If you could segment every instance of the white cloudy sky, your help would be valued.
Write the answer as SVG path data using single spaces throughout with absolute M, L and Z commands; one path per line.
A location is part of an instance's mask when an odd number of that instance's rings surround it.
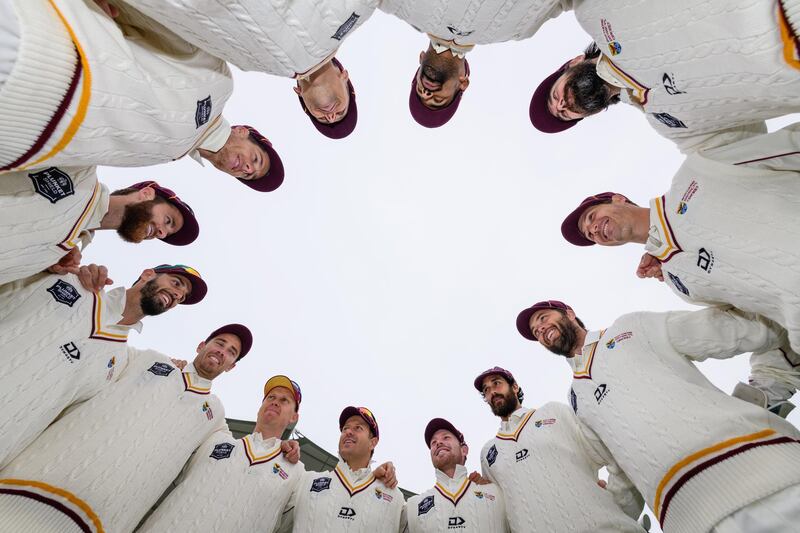
M 231 122 L 253 124 L 274 142 L 288 171 L 284 185 L 272 194 L 255 193 L 226 176 L 188 159 L 167 165 L 135 169 L 101 169 L 101 179 L 114 188 L 153 178 L 175 190 L 192 205 L 202 221 L 200 239 L 186 249 L 151 242 L 136 247 L 121 242 L 113 232 L 100 232 L 85 254 L 87 261 L 107 264 L 116 283 L 130 284 L 142 269 L 167 261 L 194 265 L 210 284 L 206 301 L 146 320 L 143 334 L 133 337 L 130 344 L 157 349 L 174 357 L 192 359 L 196 344 L 221 323 L 244 322 L 255 332 L 254 350 L 234 371 L 219 378 L 215 388 L 230 417 L 254 420 L 266 378 L 285 372 L 302 385 L 304 398 L 298 430 L 335 454 L 340 410 L 350 404 L 369 406 L 378 416 L 382 436 L 375 459 L 395 461 L 402 487 L 419 492 L 433 485 L 433 472 L 421 433 L 430 417 L 446 417 L 464 432 L 473 451 L 466 466 L 479 470 L 479 449 L 497 430 L 498 423 L 471 385 L 475 375 L 496 364 L 512 370 L 525 390 L 527 407 L 565 399 L 571 377 L 566 363 L 518 335 L 513 324 L 518 310 L 544 298 L 568 301 L 592 330 L 604 327 L 626 311 L 688 308 L 663 285 L 634 277 L 641 247 L 578 249 L 563 241 L 559 230 L 562 219 L 583 196 L 614 189 L 641 203 L 664 192 L 682 159 L 675 147 L 652 132 L 638 111 L 622 105 L 561 135 L 549 136 L 536 132 L 528 120 L 529 98 L 537 83 L 589 42 L 570 14 L 550 22 L 531 40 L 480 47 L 470 53 L 471 84 L 453 121 L 432 131 L 415 125 L 407 110 L 407 97 L 419 53 L 428 45 L 424 36 L 399 20 L 379 12 L 347 40 L 338 56 L 349 71 L 358 95 L 359 125 L 351 137 L 336 142 L 318 135 L 302 112 L 289 80 L 236 71 L 236 90 L 224 113 Z M 725 392 L 747 377 L 747 357 L 700 365 Z

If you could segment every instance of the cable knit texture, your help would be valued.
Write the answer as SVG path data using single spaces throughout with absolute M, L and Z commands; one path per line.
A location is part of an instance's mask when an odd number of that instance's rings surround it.
M 61 276 L 43 274 L 0 287 L 0 359 L 0 406 L 0 466 L 5 465 L 39 435 L 68 406 L 92 397 L 118 377 L 119 369 L 124 368 L 127 360 L 126 343 L 128 327 L 115 325 L 120 320 L 125 297 L 125 288 L 94 294 L 84 289 L 75 275 L 69 274 Z
M 305 470 L 302 463 L 292 464 L 285 460 L 281 451 L 281 440 L 272 438 L 264 440 L 258 432 L 237 440 L 226 430 L 214 434 L 198 449 L 182 475 L 178 486 L 159 506 L 143 526 L 141 532 L 189 532 L 193 533 L 231 531 L 273 531 Z
M 582 354 L 568 360 L 573 369 L 572 403 L 578 417 L 597 433 L 621 467 L 644 495 L 666 533 L 705 533 L 726 516 L 747 505 L 800 481 L 800 433 L 791 424 L 761 408 L 725 394 L 711 384 L 689 359 L 722 358 L 758 348 L 765 349 L 776 341 L 777 333 L 761 323 L 745 320 L 738 312 L 706 308 L 698 312 L 636 313 L 622 316 L 606 331 L 589 333 Z
M 675 142 L 683 152 L 720 145 L 730 140 L 728 135 L 716 140 L 713 134 L 725 130 L 740 128 L 775 117 L 800 111 L 800 62 L 786 62 L 784 51 L 788 45 L 796 55 L 791 38 L 782 39 L 777 0 L 672 0 L 668 2 L 653 0 L 577 0 L 575 4 L 575 17 L 627 80 L 626 85 L 646 91 L 643 108 L 651 125 L 662 135 Z M 786 10 L 797 14 L 799 0 L 781 0 Z
M 371 16 L 379 0 L 299 0 L 288 2 L 284 0 L 204 0 L 189 2 L 182 0 L 124 0 L 128 4 L 167 27 L 197 47 L 244 70 L 255 71 L 291 78 L 312 68 L 334 53 L 344 40 L 348 36 Z
M 641 527 L 618 506 L 611 491 L 602 489 L 597 485 L 598 470 L 609 461 L 592 449 L 579 428 L 578 420 L 567 406 L 559 403 L 548 403 L 534 410 L 522 408 L 516 411 L 507 422 L 503 422 L 497 436 L 485 444 L 480 455 L 483 474 L 502 489 L 506 502 L 507 514 L 511 530 L 516 533 L 611 532 L 641 533 Z
M 96 167 L 70 168 L 51 168 L 40 171 L 25 171 L 6 174 L 0 180 L 0 280 L 0 284 L 24 278 L 42 271 L 55 264 L 84 238 L 89 236 L 88 228 L 97 228 L 108 209 L 108 187 L 97 182 Z
M 68 413 L 51 426 L 0 473 L 0 488 L 14 487 L 9 478 L 43 483 L 67 491 L 79 499 L 98 516 L 105 530 L 111 532 L 132 531 L 142 517 L 175 478 L 193 451 L 213 433 L 225 426 L 222 403 L 210 391 L 211 382 L 197 375 L 191 364 L 182 372 L 173 366 L 168 356 L 153 351 L 129 348 L 129 365 L 118 382 Z M 18 505 L 27 510 L 31 521 L 24 531 L 40 531 L 38 516 L 51 513 L 50 508 L 28 496 Z M 53 495 L 50 500 L 61 504 L 62 498 Z M 20 497 L 0 493 L 0 499 Z
M 507 0 L 382 0 L 378 8 L 387 13 L 392 14 L 407 22 L 419 31 L 432 34 L 439 38 L 454 41 L 459 44 L 486 44 L 530 38 L 546 21 L 559 15 L 564 11 L 571 10 L 572 0 L 526 0 L 511 2 Z

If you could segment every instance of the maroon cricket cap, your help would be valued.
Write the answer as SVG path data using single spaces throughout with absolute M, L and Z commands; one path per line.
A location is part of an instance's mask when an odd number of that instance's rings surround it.
M 181 213 L 183 217 L 183 225 L 177 232 L 162 239 L 162 241 L 172 245 L 181 246 L 187 245 L 195 241 L 199 233 L 199 224 L 191 207 L 180 199 L 173 191 L 165 187 L 160 186 L 157 182 L 151 180 L 133 184 L 128 188 L 134 188 L 140 190 L 149 187 L 153 188 L 156 194 L 164 199 L 177 208 Z
M 433 418 L 427 425 L 425 429 L 424 436 L 426 445 L 430 448 L 430 441 L 435 433 L 440 430 L 445 430 L 455 435 L 461 445 L 466 444 L 463 434 L 451 423 L 445 419 L 441 418 Z
M 411 89 L 409 97 L 409 108 L 412 116 L 417 123 L 428 128 L 437 128 L 448 122 L 457 111 L 463 91 L 459 89 L 454 96 L 453 100 L 447 106 L 440 108 L 432 109 L 426 106 L 420 99 L 416 92 L 416 89 L 418 68 L 412 79 Z M 465 58 L 465 71 L 467 78 L 470 74 L 468 61 Z
M 184 305 L 191 305 L 200 302 L 205 296 L 207 292 L 207 286 L 197 270 L 192 267 L 184 265 L 173 265 L 163 264 L 153 268 L 154 271 L 159 274 L 169 273 L 179 275 L 188 278 L 192 286 L 191 292 L 187 295 L 185 299 L 181 304 Z
M 550 309 L 555 309 L 563 311 L 572 310 L 572 308 L 563 302 L 554 300 L 548 300 L 539 302 L 528 308 L 520 312 L 516 321 L 516 325 L 519 332 L 523 337 L 534 342 L 538 342 L 531 331 L 530 325 L 530 320 L 534 313 L 539 310 Z
M 241 347 L 237 362 L 244 357 L 245 357 L 252 347 L 253 339 L 251 331 L 244 325 L 234 323 L 225 325 L 215 330 L 207 337 L 206 342 L 210 341 L 213 338 L 226 333 L 234 335 L 240 340 Z
M 562 236 L 569 242 L 577 246 L 591 246 L 595 244 L 594 242 L 585 237 L 578 227 L 578 221 L 586 209 L 597 204 L 610 203 L 614 195 L 619 193 L 609 192 L 603 192 L 586 198 L 566 217 L 562 223 L 561 228 Z
M 483 381 L 487 376 L 494 375 L 498 375 L 502 376 L 507 379 L 511 384 L 515 383 L 515 379 L 511 372 L 498 366 L 496 366 L 483 372 L 475 378 L 474 383 L 473 381 L 474 386 L 479 392 L 483 393 Z
M 325 136 L 332 139 L 340 139 L 348 136 L 354 131 L 357 121 L 358 113 L 354 88 L 348 76 L 347 87 L 350 97 L 347 112 L 342 119 L 337 122 L 331 124 L 319 122 L 308 110 L 302 97 L 298 95 L 302 109 L 308 115 L 316 129 Z M 342 72 L 344 68 L 338 60 L 334 57 L 331 62 Z
M 542 81 L 533 94 L 530 104 L 529 111 L 529 115 L 531 122 L 536 129 L 544 133 L 558 133 L 568 129 L 576 125 L 582 118 L 568 121 L 564 121 L 552 115 L 548 108 L 548 102 L 551 89 L 555 82 L 569 66 L 569 61 L 563 65 L 555 72 Z
M 339 429 L 341 431 L 347 420 L 353 416 L 359 416 L 366 422 L 371 429 L 375 437 L 379 438 L 379 432 L 378 425 L 373 413 L 366 407 L 347 406 L 341 413 L 339 419 Z
M 271 192 L 275 190 L 283 183 L 284 177 L 284 169 L 282 161 L 269 140 L 253 127 L 248 125 L 236 125 L 235 127 L 245 127 L 249 132 L 251 139 L 266 152 L 270 163 L 270 167 L 266 174 L 256 179 L 248 180 L 236 178 L 242 183 L 259 192 Z

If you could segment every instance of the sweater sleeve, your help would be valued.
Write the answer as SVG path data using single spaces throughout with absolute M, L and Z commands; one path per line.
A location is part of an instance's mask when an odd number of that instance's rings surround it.
M 772 171 L 800 171 L 800 123 L 795 123 L 774 132 L 752 136 L 733 143 L 704 151 L 700 155 L 719 162 L 746 166 L 750 168 Z
M 399 533 L 408 533 L 409 530 L 407 516 L 407 509 L 408 505 L 406 502 L 403 506 L 401 513 L 399 528 Z
M 784 347 L 764 352 L 756 352 L 752 354 L 750 359 L 751 373 L 749 380 L 750 385 L 758 388 L 766 394 L 769 406 L 790 399 L 800 387 L 800 355 L 792 351 L 788 346 Z
M 774 322 L 755 314 L 744 312 L 730 306 L 709 307 L 696 311 L 678 311 L 668 313 L 666 321 L 668 339 L 673 348 L 691 360 L 702 361 L 708 358 L 725 359 L 747 352 L 758 352 L 776 349 L 786 343 L 786 332 Z

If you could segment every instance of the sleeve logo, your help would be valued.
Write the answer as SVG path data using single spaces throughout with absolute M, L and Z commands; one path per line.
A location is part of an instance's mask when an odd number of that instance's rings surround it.
M 321 477 L 313 480 L 310 490 L 310 492 L 315 492 L 319 493 L 325 490 L 330 489 L 331 479 L 330 477 Z
M 160 362 L 156 362 L 147 370 L 157 376 L 161 376 L 164 377 L 169 375 L 175 368 L 165 363 Z
M 235 445 L 227 442 L 216 445 L 213 450 L 209 457 L 218 460 L 230 458 Z
M 47 290 L 53 297 L 56 302 L 72 307 L 79 300 L 81 296 L 77 289 L 69 283 L 60 279 Z
M 418 505 L 418 516 L 424 515 L 430 511 L 435 505 L 434 496 L 428 496 L 423 498 Z

